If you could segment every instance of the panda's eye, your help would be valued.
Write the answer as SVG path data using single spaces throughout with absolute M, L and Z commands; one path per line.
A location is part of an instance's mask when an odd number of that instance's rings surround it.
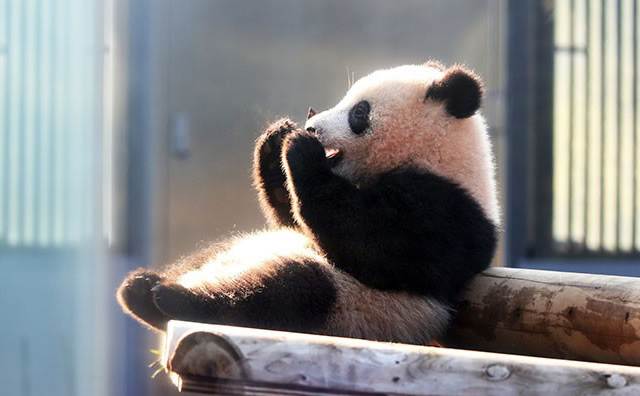
M 360 101 L 350 109 L 348 119 L 350 127 L 353 133 L 357 135 L 364 133 L 369 126 L 369 121 L 370 105 L 368 101 Z

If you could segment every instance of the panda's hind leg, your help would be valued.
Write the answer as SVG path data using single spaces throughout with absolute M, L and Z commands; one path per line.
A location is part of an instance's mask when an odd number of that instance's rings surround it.
M 337 290 L 330 271 L 321 261 L 306 257 L 289 258 L 277 257 L 261 265 L 249 274 L 245 273 L 227 283 L 223 282 L 209 283 L 205 281 L 194 289 L 189 289 L 177 283 L 164 283 L 154 287 L 153 292 L 156 305 L 164 314 L 173 319 L 278 330 L 316 333 L 323 331 L 330 313 L 336 302 Z
M 155 286 L 152 290 L 154 304 L 163 314 L 172 319 L 200 322 L 208 322 L 212 319 L 220 316 L 221 301 L 216 301 L 215 297 L 202 294 L 190 290 L 179 284 L 171 282 L 166 282 Z

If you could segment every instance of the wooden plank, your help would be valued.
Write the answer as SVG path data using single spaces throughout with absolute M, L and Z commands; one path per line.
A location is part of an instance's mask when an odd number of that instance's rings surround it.
M 241 394 L 267 395 L 274 394 L 300 395 L 315 394 L 397 394 L 414 395 L 437 394 L 526 395 L 550 394 L 559 395 L 640 395 L 640 368 L 627 366 L 602 364 L 407 345 L 243 328 L 172 321 L 169 326 L 163 360 L 167 368 L 178 376 L 178 382 L 182 390 L 236 395 Z
M 504 268 L 492 268 L 477 277 L 470 285 L 458 309 L 458 316 L 444 345 L 468 349 L 621 364 L 640 365 L 640 282 L 638 278 Z

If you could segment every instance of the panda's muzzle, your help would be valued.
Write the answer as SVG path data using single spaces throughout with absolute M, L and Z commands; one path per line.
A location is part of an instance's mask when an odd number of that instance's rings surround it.
M 325 147 L 325 155 L 331 168 L 335 167 L 339 163 L 343 156 L 343 151 L 336 148 L 329 148 Z M 306 130 L 311 133 L 315 134 L 316 136 L 320 135 L 320 130 L 313 127 L 307 127 Z

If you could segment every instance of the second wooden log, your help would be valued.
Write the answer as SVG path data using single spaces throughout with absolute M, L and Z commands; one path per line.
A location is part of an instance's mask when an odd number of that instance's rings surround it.
M 467 349 L 620 364 L 640 365 L 640 279 L 625 277 L 505 268 L 492 268 L 477 277 L 469 286 L 458 308 L 458 314 L 445 345 Z

